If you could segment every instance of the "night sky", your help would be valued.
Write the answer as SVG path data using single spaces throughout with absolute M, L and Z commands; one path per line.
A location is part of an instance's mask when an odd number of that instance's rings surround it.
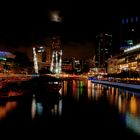
M 110 5 L 114 3 L 101 2 L 101 1 L 97 3 L 85 1 L 87 2 L 79 2 L 75 3 L 74 1 L 65 1 L 67 2 L 53 1 L 49 2 L 49 1 L 43 3 L 39 2 L 34 2 L 30 3 L 24 2 L 16 3 L 15 6 L 12 2 L 8 4 L 2 4 L 0 10 L 0 44 L 6 44 L 6 46 L 14 47 L 18 47 L 19 45 L 23 45 L 26 47 L 33 43 L 39 43 L 43 41 L 46 37 L 54 33 L 60 33 L 62 36 L 62 42 L 67 53 L 70 49 L 73 43 L 73 48 L 80 45 L 84 50 L 88 45 L 88 49 L 86 56 L 88 56 L 88 51 L 93 50 L 95 37 L 98 33 L 103 32 L 107 32 L 113 34 L 115 34 L 118 29 L 118 24 L 119 18 L 121 14 L 120 12 L 121 6 L 118 13 L 118 8 Z M 55 10 L 59 11 L 59 15 L 63 20 L 60 22 L 55 22 L 51 21 L 49 14 L 50 12 Z M 126 15 L 123 12 L 122 15 Z

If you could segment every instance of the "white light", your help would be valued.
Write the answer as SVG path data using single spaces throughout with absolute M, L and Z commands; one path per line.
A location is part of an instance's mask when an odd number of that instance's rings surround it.
M 60 12 L 58 11 L 51 11 L 50 13 L 50 17 L 51 21 L 56 22 L 62 22 L 62 18 L 58 15 L 60 15 Z
M 34 47 L 33 49 L 33 57 L 34 65 L 35 73 L 39 74 L 38 73 L 38 64 L 37 60 L 36 51 Z
M 57 73 L 61 73 L 62 67 L 61 69 L 62 65 L 62 50 L 58 51 L 53 51 L 52 56 L 51 67 L 50 68 L 51 72 L 55 73 L 59 74 Z
M 127 52 L 140 48 L 140 44 L 136 45 L 132 47 L 125 49 L 124 52 Z
M 34 119 L 36 114 L 36 101 L 34 97 L 33 96 L 31 107 L 31 115 L 32 119 Z

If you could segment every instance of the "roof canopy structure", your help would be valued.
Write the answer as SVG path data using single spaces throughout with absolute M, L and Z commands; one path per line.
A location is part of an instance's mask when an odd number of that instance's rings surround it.
M 11 58 L 15 58 L 15 55 L 9 52 L 1 51 L 0 52 L 0 57 Z

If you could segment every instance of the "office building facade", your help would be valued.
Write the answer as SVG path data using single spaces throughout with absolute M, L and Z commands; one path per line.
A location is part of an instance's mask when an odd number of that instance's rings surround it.
M 95 63 L 96 67 L 101 68 L 105 68 L 107 65 L 107 61 L 110 56 L 110 51 L 112 44 L 112 35 L 106 33 L 102 33 L 96 36 L 96 41 L 95 56 L 96 54 L 95 59 Z
M 120 23 L 120 35 L 119 33 L 120 39 L 120 50 L 123 50 L 133 46 L 139 43 L 140 39 L 140 27 L 139 29 L 140 23 L 140 17 L 138 16 L 125 16 L 127 17 L 122 17 Z

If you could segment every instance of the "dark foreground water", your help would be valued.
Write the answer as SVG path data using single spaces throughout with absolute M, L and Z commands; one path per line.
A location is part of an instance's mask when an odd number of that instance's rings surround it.
M 75 139 L 107 139 L 105 138 L 114 139 L 119 139 L 123 138 L 128 139 L 140 139 L 140 97 L 136 95 L 132 92 L 116 88 L 110 87 L 106 87 L 99 84 L 95 84 L 90 82 L 86 80 L 82 81 L 78 80 L 71 80 L 67 81 L 64 81 L 62 89 L 60 91 L 60 97 L 56 94 L 47 96 L 42 100 L 38 100 L 35 96 L 31 97 L 33 98 L 8 101 L 0 101 L 0 135 L 5 138 L 18 139 L 30 139 L 28 138 L 36 139 Z

